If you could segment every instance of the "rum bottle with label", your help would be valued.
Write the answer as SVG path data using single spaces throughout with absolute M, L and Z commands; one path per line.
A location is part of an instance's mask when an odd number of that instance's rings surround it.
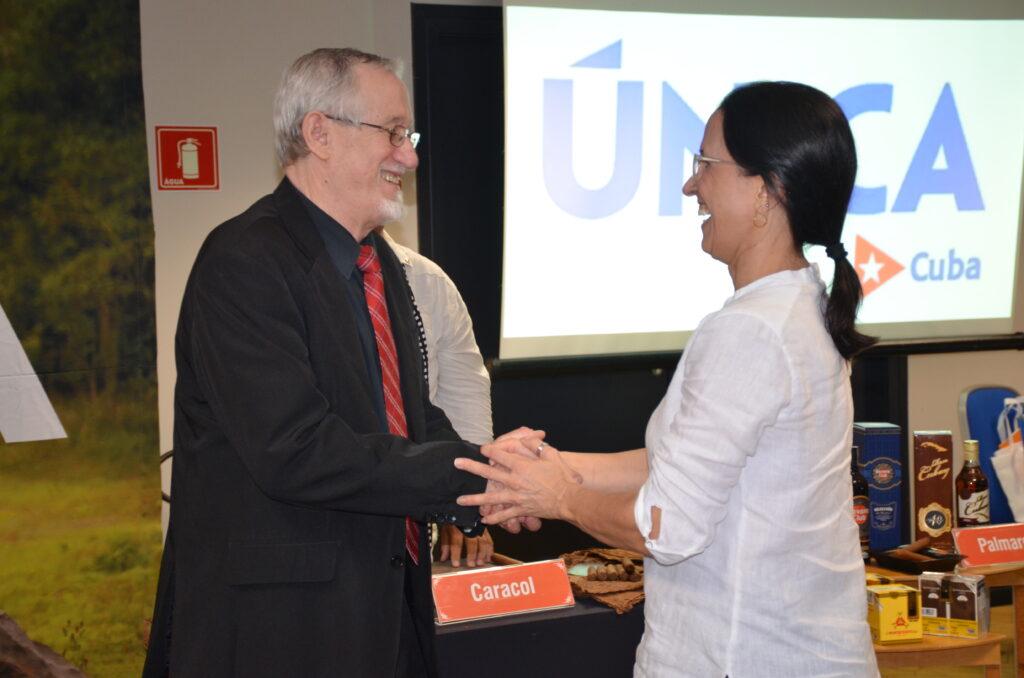
M 967 527 L 990 524 L 989 482 L 979 466 L 979 453 L 978 440 L 967 440 L 963 442 L 964 464 L 955 482 L 955 487 L 957 498 L 957 521 L 958 527 Z
M 853 514 L 855 522 L 858 526 L 862 556 L 866 561 L 869 557 L 870 535 L 870 518 L 869 489 L 868 482 L 861 472 L 859 465 L 859 450 L 858 446 L 852 446 L 851 455 L 851 474 L 853 490 Z

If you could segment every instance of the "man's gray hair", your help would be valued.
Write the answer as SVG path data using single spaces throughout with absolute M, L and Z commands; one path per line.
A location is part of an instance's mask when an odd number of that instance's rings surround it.
M 302 123 L 307 113 L 318 110 L 335 117 L 357 121 L 361 116 L 361 103 L 358 99 L 353 67 L 359 64 L 374 64 L 400 77 L 400 66 L 392 60 L 350 48 L 319 48 L 297 59 L 285 73 L 275 95 L 274 114 L 275 144 L 281 167 L 286 167 L 308 154 L 309 150 L 303 138 Z

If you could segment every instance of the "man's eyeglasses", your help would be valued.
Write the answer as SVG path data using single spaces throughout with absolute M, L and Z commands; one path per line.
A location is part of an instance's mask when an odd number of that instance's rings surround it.
M 407 138 L 415 150 L 421 138 L 421 134 L 400 125 L 390 128 L 371 123 L 346 119 L 337 117 L 324 113 L 325 116 L 335 121 L 353 125 L 370 127 L 385 132 L 389 134 L 389 140 L 392 146 L 396 147 L 400 147 Z
M 714 158 L 698 154 L 694 154 L 693 159 L 692 172 L 692 176 L 695 177 L 699 176 L 703 169 L 707 166 L 713 163 L 720 163 L 738 165 L 738 163 L 734 161 Z

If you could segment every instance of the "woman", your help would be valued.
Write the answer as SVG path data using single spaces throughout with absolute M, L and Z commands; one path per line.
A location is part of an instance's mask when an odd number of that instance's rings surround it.
M 568 520 L 605 542 L 645 553 L 646 630 L 637 654 L 635 676 L 877 676 L 866 616 L 863 574 L 848 471 L 852 421 L 849 358 L 874 342 L 853 328 L 862 288 L 839 240 L 857 168 L 850 126 L 836 103 L 816 89 L 793 83 L 756 83 L 733 90 L 710 119 L 684 193 L 698 198 L 705 252 L 727 265 L 736 291 L 723 308 L 705 318 L 694 333 L 665 396 L 648 424 L 645 449 L 613 454 L 561 454 L 538 439 L 525 441 L 537 458 L 500 453 L 491 456 L 493 467 L 458 459 L 456 465 L 503 484 L 505 489 L 460 499 L 461 503 L 483 505 L 489 524 L 526 516 Z M 802 252 L 806 244 L 823 245 L 836 266 L 830 295 Z

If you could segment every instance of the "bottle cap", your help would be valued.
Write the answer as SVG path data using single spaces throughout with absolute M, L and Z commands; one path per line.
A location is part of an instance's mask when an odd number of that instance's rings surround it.
M 979 444 L 977 440 L 965 440 L 963 443 L 964 458 L 969 460 L 978 461 L 979 455 Z

